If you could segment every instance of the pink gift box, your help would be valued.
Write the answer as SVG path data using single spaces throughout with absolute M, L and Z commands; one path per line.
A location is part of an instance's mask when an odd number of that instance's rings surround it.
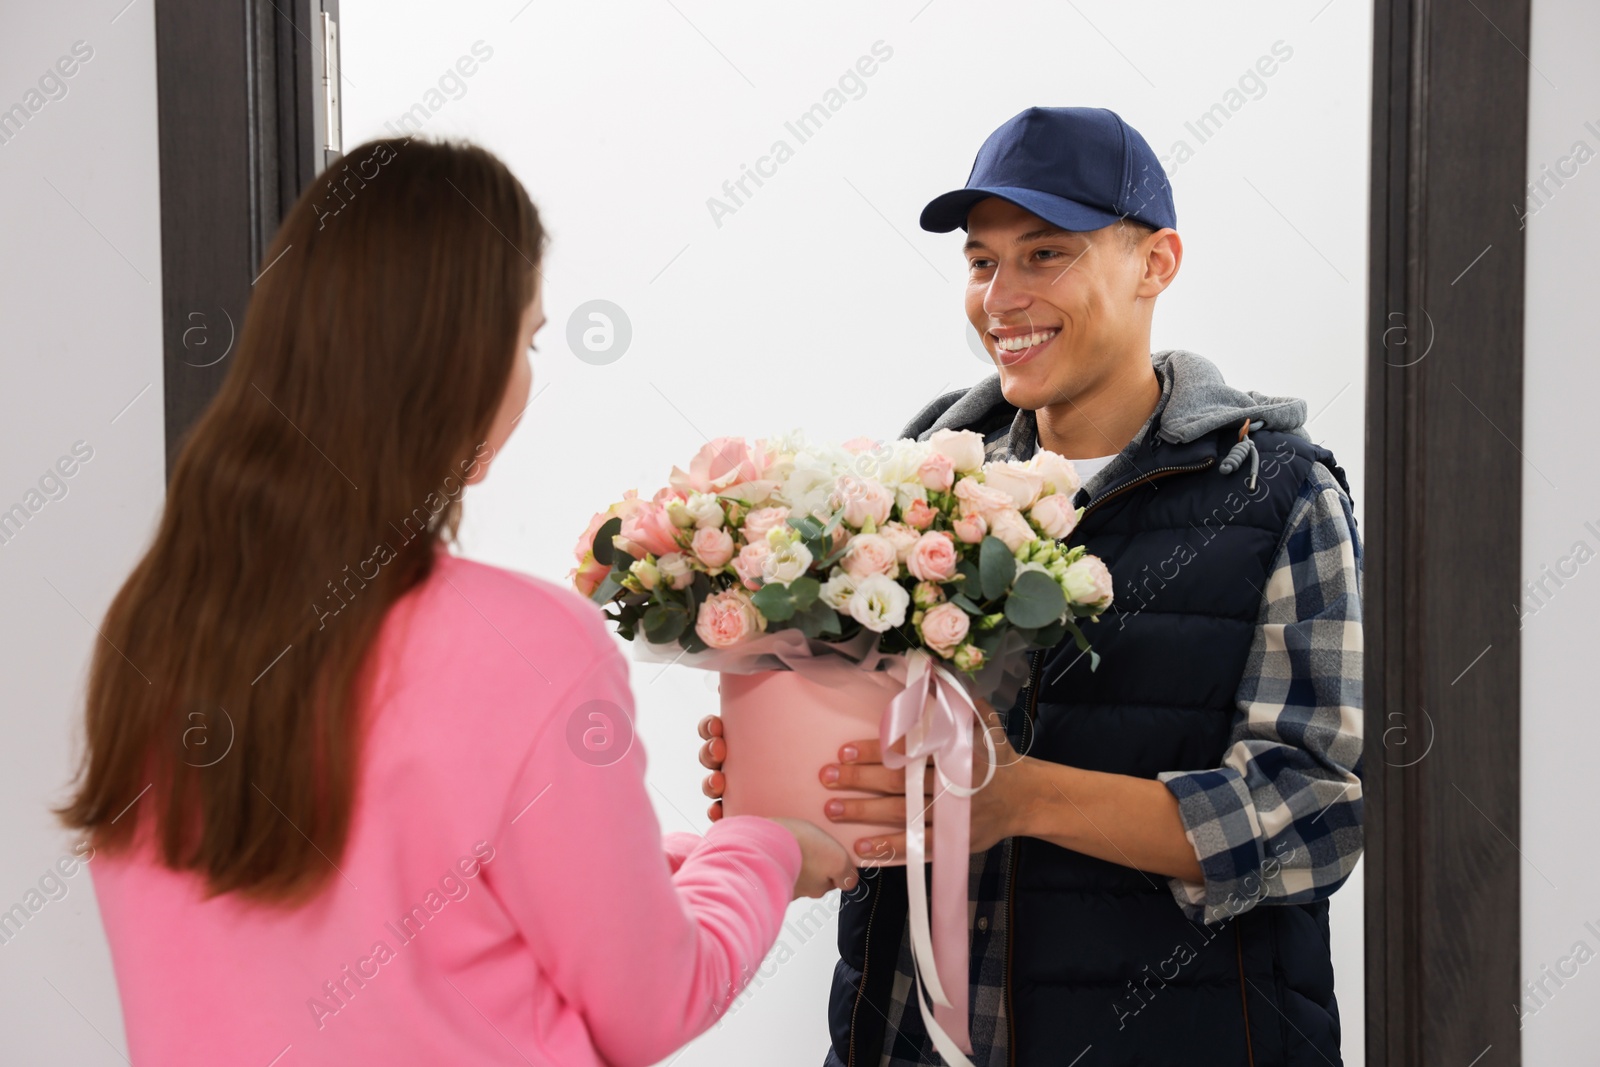
M 819 778 L 822 766 L 838 762 L 838 751 L 844 743 L 878 737 L 881 717 L 899 687 L 882 672 L 833 672 L 842 684 L 823 685 L 792 669 L 740 674 L 726 672 L 720 675 L 721 713 L 727 750 L 723 810 L 726 815 L 747 814 L 808 819 L 840 842 L 860 867 L 901 866 L 906 862 L 903 855 L 880 859 L 863 858 L 855 852 L 855 842 L 864 837 L 904 833 L 904 824 L 834 823 L 823 809 L 828 799 L 879 796 L 852 790 L 830 789 Z

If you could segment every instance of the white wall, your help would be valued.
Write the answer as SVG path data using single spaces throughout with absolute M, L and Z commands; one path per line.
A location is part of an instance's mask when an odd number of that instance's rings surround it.
M 1529 182 L 1540 183 L 1516 209 L 1526 216 L 1527 249 L 1523 463 L 1523 600 L 1515 608 L 1522 620 L 1521 860 L 1521 880 L 1524 999 L 1519 1008 L 1525 1064 L 1593 1063 L 1600 1043 L 1600 943 L 1600 874 L 1593 798 L 1586 794 L 1600 737 L 1600 709 L 1588 669 L 1593 664 L 1600 609 L 1600 475 L 1588 446 L 1599 385 L 1592 298 L 1596 244 L 1600 237 L 1600 73 L 1593 61 L 1600 34 L 1600 9 L 1587 0 L 1533 0 L 1530 57 Z
M 91 4 L 7 4 L 0 41 L 0 108 L 32 103 L 38 110 L 0 146 L 0 195 L 4 230 L 0 245 L 0 322 L 5 332 L 0 368 L 0 508 L 38 508 L 0 547 L 0 675 L 5 681 L 0 717 L 0 808 L 6 820 L 0 857 L 0 911 L 19 904 L 38 907 L 21 931 L 0 946 L 0 1021 L 7 1063 L 120 1064 L 125 1051 L 118 997 L 86 867 L 55 883 L 48 877 L 75 840 L 56 826 L 46 807 L 62 802 L 77 750 L 85 671 L 101 616 L 148 539 L 162 503 L 164 484 L 156 88 L 152 3 L 104 0 Z M 77 41 L 88 60 L 64 66 L 75 73 L 30 101 L 27 95 Z M 90 458 L 57 484 L 44 477 L 79 441 Z
M 590 513 L 632 486 L 649 494 L 710 435 L 760 436 L 799 427 L 818 440 L 892 435 L 928 397 L 989 373 L 964 338 L 960 236 L 923 234 L 915 219 L 929 197 L 964 183 L 976 148 L 995 125 L 1031 104 L 1096 104 L 1116 109 L 1165 156 L 1183 139 L 1194 155 L 1170 164 L 1187 261 L 1158 311 L 1154 346 L 1191 348 L 1219 362 L 1236 385 L 1307 398 L 1313 435 L 1334 449 L 1361 494 L 1371 4 L 1317 0 L 1229 5 L 993 2 L 978 7 L 944 0 L 768 6 L 694 0 L 577 5 L 343 0 L 344 121 L 348 148 L 421 103 L 426 134 L 471 136 L 503 155 L 527 184 L 554 237 L 545 267 L 547 327 L 535 363 L 536 400 L 486 482 L 468 493 L 466 536 L 472 556 L 559 579 Z M 832 925 L 821 937 L 784 936 L 792 955 L 728 1020 L 675 1061 L 680 1066 L 734 1062 L 814 1065 L 822 1057 L 827 981 L 835 954 Z M 660 819 L 669 828 L 704 829 L 692 723 L 717 704 L 711 675 L 638 664 L 633 673 Z M 1332 907 L 1347 1064 L 1363 1063 L 1360 868 Z M 570 316 L 595 298 L 621 306 L 632 325 L 631 345 L 603 367 L 579 361 L 566 340 Z M 783 124 L 812 106 L 879 40 L 893 53 L 817 134 L 801 145 Z M 1203 144 L 1188 128 L 1280 41 L 1292 52 Z M 795 154 L 718 225 L 706 203 L 783 137 Z M 493 54 L 460 81 L 439 81 L 479 41 Z

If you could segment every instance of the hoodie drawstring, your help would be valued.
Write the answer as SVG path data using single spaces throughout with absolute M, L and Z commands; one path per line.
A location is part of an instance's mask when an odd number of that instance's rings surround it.
M 1247 436 L 1251 430 L 1260 430 L 1264 425 L 1264 420 L 1257 419 L 1253 421 L 1246 419 L 1240 429 L 1238 442 L 1231 448 L 1222 461 L 1219 467 L 1220 473 L 1229 474 L 1240 468 L 1247 453 L 1251 459 L 1250 475 L 1247 487 L 1252 493 L 1256 485 L 1259 463 L 1259 453 L 1253 441 Z

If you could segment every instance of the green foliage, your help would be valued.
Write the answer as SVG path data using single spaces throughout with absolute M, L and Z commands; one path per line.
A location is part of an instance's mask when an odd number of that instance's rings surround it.
M 1005 604 L 1005 617 L 1016 626 L 1025 629 L 1036 629 L 1046 626 L 1059 619 L 1067 612 L 1068 603 L 1059 585 L 1046 573 L 1039 571 L 1026 571 L 1018 577 Z
M 994 600 L 1005 594 L 1016 574 L 1016 562 L 1011 552 L 1001 540 L 991 535 L 984 538 L 980 545 L 979 556 L 979 570 L 983 595 L 986 600 Z

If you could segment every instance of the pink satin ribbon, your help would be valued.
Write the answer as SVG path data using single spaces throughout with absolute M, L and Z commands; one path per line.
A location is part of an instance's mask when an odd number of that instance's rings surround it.
M 970 797 L 990 782 L 994 773 L 994 742 L 968 691 L 952 673 L 920 648 L 908 653 L 905 688 L 891 700 L 879 728 L 884 766 L 904 769 L 907 824 L 907 878 L 910 930 L 919 1001 L 927 1031 L 937 1050 L 952 1067 L 971 1067 L 968 1015 L 969 932 L 967 915 L 970 830 Z M 930 757 L 937 772 L 937 786 L 932 803 L 934 840 L 939 854 L 933 857 L 931 918 L 923 871 L 926 856 L 924 790 L 925 771 Z M 975 788 L 971 785 L 974 749 L 973 722 L 977 719 L 989 756 L 986 776 Z M 892 750 L 904 738 L 905 754 Z

